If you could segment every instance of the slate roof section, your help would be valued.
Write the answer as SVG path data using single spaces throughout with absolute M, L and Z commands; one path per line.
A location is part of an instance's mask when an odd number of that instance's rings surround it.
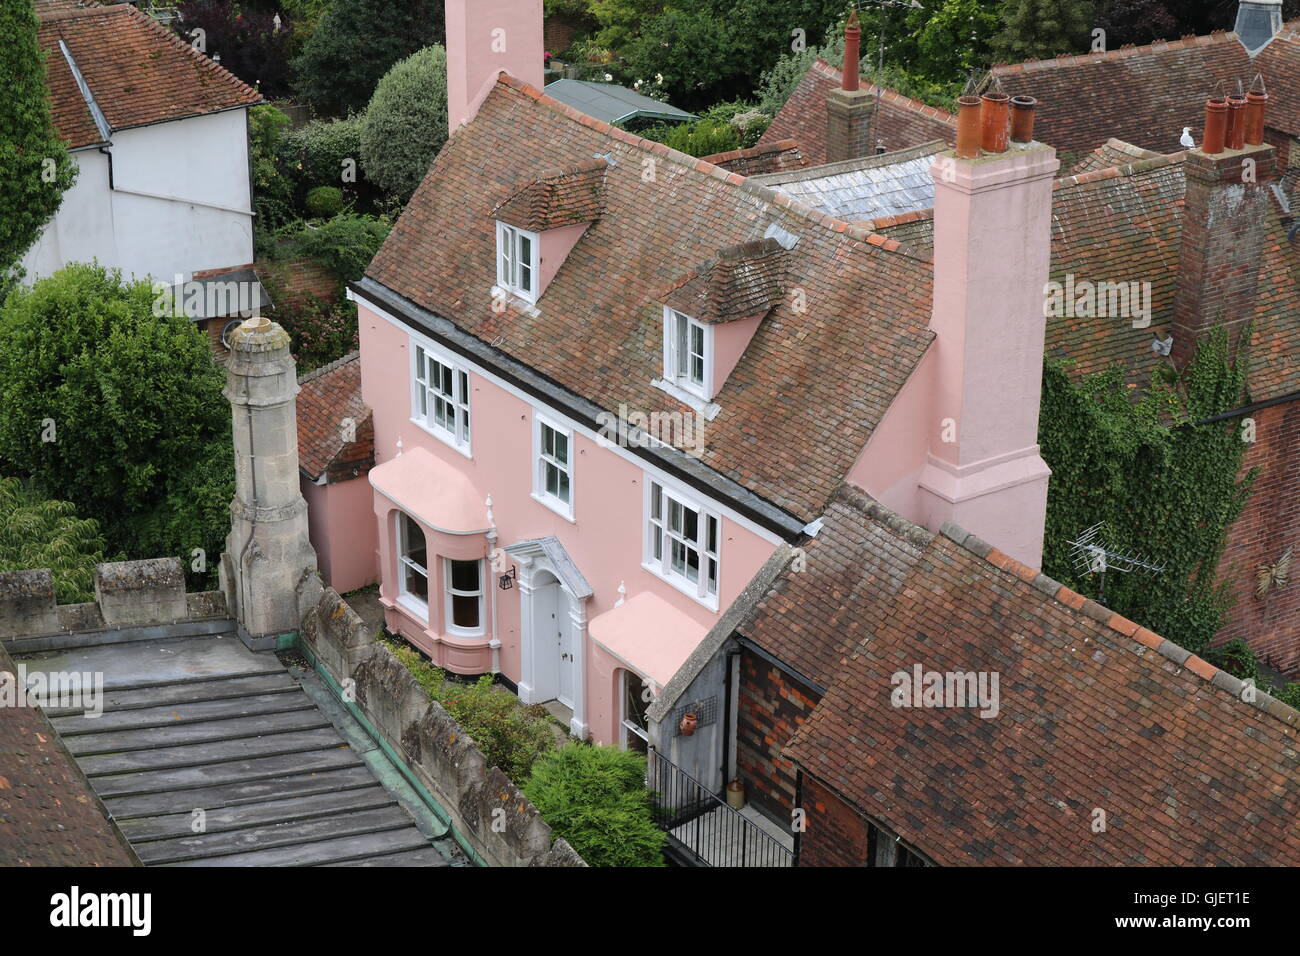
M 313 482 L 325 476 L 327 484 L 366 475 L 375 464 L 373 414 L 361 397 L 361 367 L 359 350 L 301 377 L 296 403 L 300 472 Z M 355 428 L 355 440 L 345 441 L 345 423 L 350 419 Z
M 565 226 L 594 222 L 603 212 L 602 195 L 608 162 L 602 158 L 591 158 L 568 167 L 548 169 L 493 211 L 494 218 L 522 229 L 537 232 Z
M 860 222 L 933 207 L 935 199 L 934 182 L 930 172 L 934 156 L 948 147 L 941 139 L 902 150 L 790 172 L 784 172 L 754 177 L 756 181 L 782 192 L 838 219 Z
M 130 4 L 79 7 L 71 4 L 46 2 L 40 8 L 39 43 L 47 55 L 48 84 L 57 131 L 72 150 L 101 144 L 103 139 L 59 46 L 62 39 L 112 131 L 259 104 L 262 95 Z
M 1240 699 L 1242 682 L 947 524 L 912 563 L 883 610 L 869 601 L 861 618 L 841 612 L 836 627 L 856 626 L 854 649 L 812 715 L 784 752 L 872 818 L 941 865 L 1300 865 L 1300 714 L 1262 693 L 1251 704 Z M 927 671 L 999 674 L 998 716 L 981 718 L 978 708 L 892 706 L 893 675 L 920 665 Z M 811 560 L 806 571 L 785 576 L 806 598 L 791 620 L 805 627 L 806 607 L 839 608 L 839 597 L 880 572 L 876 568 Z M 843 542 L 883 533 L 880 507 L 855 490 L 843 496 L 821 532 Z M 1097 807 L 1106 813 L 1105 833 L 1091 831 Z
M 788 253 L 774 237 L 745 243 L 722 250 L 716 258 L 688 273 L 686 281 L 664 295 L 664 304 L 705 324 L 717 324 L 764 315 L 778 303 L 783 295 Z
M 832 90 L 838 88 L 842 79 L 840 70 L 820 58 L 809 68 L 760 140 L 758 145 L 766 145 L 779 140 L 792 139 L 796 141 L 806 159 L 813 165 L 826 164 L 827 98 Z M 873 133 L 890 152 L 938 140 L 955 146 L 956 120 L 954 115 L 901 95 L 890 89 L 879 90 L 863 76 L 861 88 L 880 94 L 879 117 L 873 124 Z
M 640 118 L 670 121 L 688 121 L 695 118 L 693 114 L 625 87 L 610 83 L 583 81 L 565 78 L 546 85 L 547 95 L 599 121 L 612 124 Z
M 1256 72 L 1262 73 L 1271 93 L 1267 124 L 1292 136 L 1300 136 L 1300 37 L 1292 27 L 1288 27 L 1252 62 L 1235 34 L 1222 32 L 1143 46 L 994 67 L 994 71 L 1010 95 L 1027 94 L 1039 98 L 1035 137 L 1063 152 L 1078 153 L 1092 150 L 1112 137 L 1165 154 L 1178 150 L 1183 127 L 1191 127 L 1198 141 L 1204 125 L 1204 104 L 1207 96 L 1220 82 L 1235 90 L 1238 78 L 1248 87 Z
M 718 395 L 701 463 L 805 522 L 817 517 L 930 342 L 931 264 L 896 242 L 826 216 L 743 177 L 594 120 L 503 74 L 474 119 L 453 134 L 367 271 L 370 279 L 546 377 L 562 390 L 605 409 L 633 408 L 691 412 L 651 382 L 662 373 L 662 292 L 681 279 L 683 266 L 712 259 L 719 249 L 764 237 L 773 225 L 799 238 L 788 258 L 787 281 L 812 290 L 806 312 L 795 312 L 788 296 L 765 318 Z M 487 290 L 496 271 L 491 211 L 518 190 L 519 170 L 591 158 L 608 155 L 603 214 L 579 239 L 533 310 L 513 303 L 496 313 Z
M 112 825 L 94 791 L 44 714 L 36 707 L 6 707 L 0 720 L 0 867 L 62 866 L 95 867 L 137 865 L 126 841 Z M 16 667 L 4 648 L 0 646 L 0 672 L 16 676 Z

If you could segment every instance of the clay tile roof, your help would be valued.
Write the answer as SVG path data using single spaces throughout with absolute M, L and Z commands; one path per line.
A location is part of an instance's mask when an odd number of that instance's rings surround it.
M 666 293 L 665 304 L 705 324 L 715 324 L 763 315 L 770 311 L 783 296 L 787 253 L 774 237 L 727 247 L 715 258 L 688 273 L 686 280 Z
M 602 158 L 594 158 L 560 169 L 547 170 L 497 207 L 493 214 L 495 218 L 514 226 L 532 231 L 542 231 L 554 228 L 592 222 L 599 218 L 603 210 L 602 194 L 608 162 Z
M 367 474 L 374 464 L 374 436 L 372 411 L 362 402 L 359 351 L 353 353 L 299 378 L 300 389 L 296 401 L 300 471 L 313 482 L 324 476 L 328 484 Z M 345 426 L 350 419 L 355 428 L 355 441 L 345 441 Z
M 1112 137 L 1105 143 L 1098 147 L 1071 168 L 1070 174 L 1075 175 L 1100 169 L 1110 168 L 1132 163 L 1138 160 L 1156 158 L 1161 154 L 1141 148 Z
M 1268 112 L 1268 125 L 1294 136 L 1300 135 L 1300 40 L 1286 30 L 1252 61 L 1234 34 L 1222 32 L 1144 46 L 994 67 L 1009 94 L 1031 94 L 1039 99 L 1035 137 L 1066 153 L 1089 152 L 1112 137 L 1162 153 L 1177 151 L 1183 127 L 1191 127 L 1199 140 L 1206 96 L 1220 83 L 1235 85 L 1238 79 L 1248 86 L 1256 72 L 1262 73 L 1272 96 Z
M 54 866 L 79 867 L 130 866 L 138 864 L 127 843 L 111 824 L 97 796 L 41 709 L 34 707 L 6 707 L 0 723 L 0 867 Z M 0 646 L 0 672 L 15 676 L 16 667 L 4 648 Z
M 738 149 L 703 157 L 704 161 L 744 176 L 751 176 L 804 168 L 808 165 L 796 141 L 788 138 L 744 149 Z
M 793 140 L 797 142 L 804 157 L 812 165 L 826 164 L 827 96 L 841 84 L 841 72 L 820 58 L 809 68 L 760 140 L 760 147 L 781 140 Z M 864 77 L 861 88 L 880 94 L 880 115 L 873 125 L 874 135 L 884 143 L 886 149 L 892 151 L 919 145 L 938 139 L 950 145 L 955 145 L 956 116 L 886 89 L 879 90 Z
M 941 865 L 1300 865 L 1300 714 L 1262 693 L 1245 702 L 1240 682 L 1184 650 L 1017 562 L 949 523 L 937 536 L 916 532 L 855 489 L 845 489 L 807 553 L 806 568 L 786 573 L 758 626 L 770 636 L 788 623 L 786 642 L 850 643 L 852 648 L 817 707 L 784 752 L 861 811 Z M 913 674 L 918 664 L 923 671 L 998 674 L 998 713 L 982 718 L 979 707 L 900 707 L 891 702 L 895 673 Z M 893 559 L 870 558 L 877 541 L 897 541 Z M 1097 807 L 1107 814 L 1104 834 L 1091 830 Z
M 475 117 L 452 136 L 367 270 L 367 280 L 490 345 L 503 357 L 523 362 L 561 389 L 601 407 L 692 411 L 652 383 L 663 370 L 662 316 L 664 291 L 681 283 L 684 265 L 706 262 L 724 248 L 783 233 L 795 241 L 787 256 L 786 284 L 811 290 L 805 311 L 793 296 L 785 296 L 763 320 L 717 396 L 700 463 L 805 523 L 819 515 L 935 336 L 928 330 L 932 274 L 930 261 L 898 242 L 826 215 L 740 175 L 609 126 L 551 99 L 542 91 L 502 74 Z M 499 313 L 481 292 L 494 274 L 495 240 L 491 226 L 494 210 L 518 191 L 519 171 L 553 165 L 562 154 L 577 161 L 607 155 L 602 215 L 578 240 L 532 310 L 509 303 Z
M 261 103 L 260 94 L 129 3 L 84 7 L 47 0 L 37 9 L 40 16 L 39 41 L 47 56 L 48 83 L 56 126 L 70 149 L 96 145 L 104 141 L 60 45 L 62 41 L 112 131 Z

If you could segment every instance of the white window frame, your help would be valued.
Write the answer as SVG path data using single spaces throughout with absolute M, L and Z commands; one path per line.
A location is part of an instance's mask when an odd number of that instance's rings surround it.
M 652 681 L 624 666 L 619 688 L 620 710 L 620 722 L 619 747 L 624 750 L 628 750 L 627 735 L 628 731 L 638 737 L 649 747 L 648 727 L 644 730 L 630 720 L 627 712 L 628 680 L 630 676 L 634 676 L 647 688 L 652 688 Z
M 484 635 L 485 631 L 485 602 L 484 563 L 483 559 L 456 559 L 448 557 L 440 557 L 443 568 L 443 593 L 445 634 L 469 637 Z M 479 625 L 474 628 L 461 627 L 454 624 L 453 611 L 453 600 L 455 596 L 466 597 L 477 597 Z M 453 588 L 452 579 L 452 562 L 475 564 L 478 570 L 478 587 L 476 591 L 458 591 Z
M 419 341 L 411 340 L 411 421 L 430 434 L 459 451 L 467 457 L 471 457 L 471 381 L 468 368 L 451 359 L 446 353 L 431 348 Z M 453 390 L 450 395 L 443 391 L 441 373 L 435 387 L 433 371 L 435 366 L 449 370 Z M 439 401 L 452 408 L 452 427 L 438 420 L 435 410 Z
M 700 501 L 647 473 L 644 477 L 644 546 L 643 567 L 712 610 L 718 610 L 721 568 L 722 520 L 718 513 L 703 506 Z M 695 512 L 697 516 L 697 538 L 692 545 L 672 531 L 669 524 L 670 507 L 674 502 L 681 507 Z M 673 569 L 671 557 L 673 540 L 677 540 L 686 548 L 697 551 L 699 560 L 698 580 L 692 581 L 689 576 Z M 656 487 L 662 497 L 660 514 L 655 516 L 653 506 Z M 711 552 L 707 546 L 710 521 L 714 531 L 714 546 Z M 713 566 L 712 581 L 709 574 L 710 560 Z M 656 555 L 656 539 L 660 545 Z
M 712 396 L 714 339 L 713 328 L 669 307 L 664 306 L 663 346 L 664 350 L 664 377 L 667 382 L 708 401 Z M 702 351 L 699 356 L 701 376 L 698 381 L 694 379 L 691 359 L 695 354 L 694 347 L 695 341 L 692 333 L 698 331 Z M 686 346 L 684 352 L 681 346 L 683 328 Z
M 423 576 L 426 582 L 426 595 L 429 589 L 429 571 L 427 566 L 422 566 L 406 556 L 409 544 L 406 521 L 419 525 L 415 518 L 399 510 L 395 514 L 395 536 L 398 571 L 397 590 L 398 601 L 407 609 L 427 622 L 429 617 L 428 601 L 407 590 L 406 583 L 406 575 L 408 567 Z M 424 535 L 426 560 L 428 560 L 428 534 L 422 526 L 419 531 Z
M 575 454 L 573 430 L 542 414 L 535 412 L 533 434 L 533 488 L 532 497 L 540 503 L 570 521 L 574 521 L 575 484 L 574 480 L 575 464 Z M 568 461 L 566 467 L 545 453 L 544 432 L 545 428 L 566 439 L 568 451 Z M 568 476 L 568 502 L 552 494 L 546 488 L 546 467 L 549 463 Z
M 540 282 L 540 235 L 499 221 L 497 225 L 496 262 L 497 286 L 531 304 L 537 301 Z M 528 240 L 529 252 L 526 263 L 520 254 L 521 239 Z M 525 270 L 529 279 L 529 289 L 521 282 Z

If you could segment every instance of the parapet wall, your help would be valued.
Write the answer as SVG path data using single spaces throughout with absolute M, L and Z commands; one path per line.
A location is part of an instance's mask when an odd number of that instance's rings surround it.
M 111 631 L 226 619 L 228 612 L 221 592 L 186 593 L 183 566 L 178 557 L 134 561 L 103 563 L 96 566 L 94 602 L 58 606 L 52 573 L 49 569 L 0 572 L 0 640 L 36 639 L 92 631 Z
M 419 683 L 333 589 L 324 589 L 315 578 L 300 588 L 300 607 L 305 609 L 299 633 L 304 645 L 347 694 L 353 695 L 362 714 L 452 818 L 452 824 L 488 864 L 498 866 L 586 866 L 565 839 L 556 837 L 533 805 L 501 770 L 491 766 L 472 739 L 440 704 L 430 699 Z

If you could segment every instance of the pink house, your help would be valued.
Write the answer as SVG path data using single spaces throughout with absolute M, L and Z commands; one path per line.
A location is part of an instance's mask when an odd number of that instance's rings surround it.
M 542 0 L 447 0 L 451 137 L 363 279 L 349 289 L 359 308 L 361 399 L 373 413 L 374 459 L 366 502 L 387 625 L 451 672 L 500 674 L 528 702 L 560 702 L 575 734 L 643 749 L 650 735 L 645 708 L 711 633 L 730 629 L 727 612 L 778 548 L 815 535 L 835 489 L 847 479 L 931 529 L 953 519 L 1032 566 L 1040 560 L 1047 477 L 1036 441 L 1054 151 L 1032 141 L 935 159 L 937 256 L 831 217 L 773 188 L 598 122 L 546 96 L 542 89 Z M 313 528 L 356 519 L 360 506 L 339 504 L 313 517 Z

